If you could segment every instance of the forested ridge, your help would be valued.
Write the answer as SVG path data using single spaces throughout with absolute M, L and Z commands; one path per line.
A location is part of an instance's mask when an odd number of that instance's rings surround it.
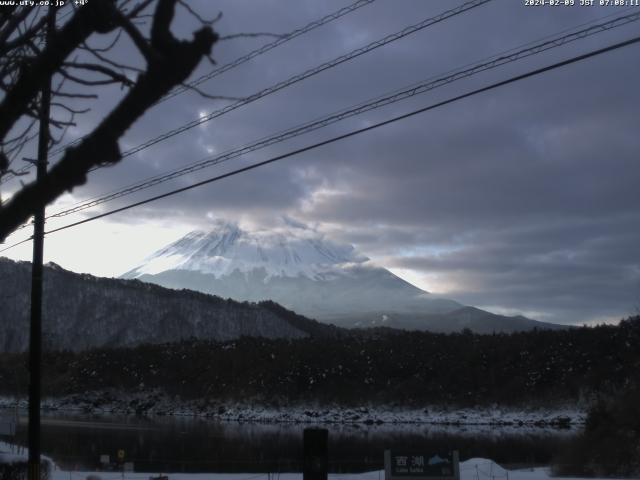
M 123 392 L 158 391 L 187 400 L 198 399 L 209 401 L 258 401 L 273 405 L 307 402 L 351 405 L 378 404 L 417 406 L 424 404 L 471 405 L 535 405 L 577 403 L 586 406 L 598 398 L 614 394 L 636 382 L 640 365 L 640 316 L 622 321 L 618 326 L 583 327 L 566 330 L 543 330 L 510 334 L 478 335 L 470 333 L 441 334 L 380 329 L 342 332 L 331 338 L 275 339 L 243 337 L 238 340 L 222 342 L 192 340 L 158 345 L 144 345 L 133 348 L 95 349 L 82 352 L 62 351 L 45 353 L 43 393 L 49 396 L 71 395 L 91 391 Z M 26 356 L 22 354 L 1 354 L 0 359 L 0 394 L 26 393 Z

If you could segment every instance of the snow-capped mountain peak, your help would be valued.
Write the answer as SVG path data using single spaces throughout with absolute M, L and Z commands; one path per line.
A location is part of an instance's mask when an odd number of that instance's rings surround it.
M 267 230 L 246 231 L 233 222 L 217 221 L 210 231 L 194 231 L 150 256 L 140 265 L 123 276 L 172 288 L 195 290 L 237 300 L 254 302 L 272 300 L 300 314 L 323 321 L 346 326 L 379 326 L 415 329 L 433 328 L 438 331 L 451 331 L 466 327 L 485 332 L 525 329 L 544 325 L 527 319 L 503 317 L 465 306 L 453 300 L 430 294 L 398 277 L 388 270 L 372 264 L 352 246 L 336 242 L 315 229 L 285 217 L 280 227 Z
M 268 231 L 262 230 L 251 232 L 241 229 L 236 223 L 217 221 L 210 231 L 193 231 L 177 241 L 156 252 L 144 260 L 143 264 L 126 274 L 126 276 L 136 278 L 145 274 L 153 275 L 168 270 L 180 270 L 195 271 L 213 275 L 217 278 L 228 275 L 236 271 L 246 273 L 256 270 L 265 270 L 267 277 L 297 277 L 302 276 L 312 279 L 324 278 L 328 274 L 335 274 L 344 267 L 367 262 L 367 258 L 357 253 L 351 245 L 341 245 L 326 239 L 319 233 L 298 223 L 294 224 L 286 221 L 284 227 Z

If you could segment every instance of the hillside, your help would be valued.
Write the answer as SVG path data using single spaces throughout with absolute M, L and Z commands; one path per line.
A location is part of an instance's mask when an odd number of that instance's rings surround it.
M 124 274 L 122 278 L 134 278 L 171 288 L 184 288 L 246 301 L 272 300 L 298 313 L 314 319 L 348 328 L 384 326 L 408 330 L 423 330 L 439 332 L 455 332 L 465 328 L 480 333 L 524 331 L 536 328 L 567 328 L 563 326 L 540 322 L 519 316 L 503 316 L 463 305 L 453 300 L 429 293 L 404 280 L 385 268 L 372 262 L 352 245 L 340 243 L 304 225 L 287 221 L 283 227 L 266 230 L 246 230 L 233 223 L 217 220 L 210 231 L 194 231 L 149 255 L 144 261 Z
M 379 316 L 372 314 L 366 314 L 346 316 L 335 316 L 330 319 L 331 323 L 344 328 L 371 328 L 382 327 L 407 330 L 426 330 L 437 333 L 459 332 L 466 329 L 478 334 L 509 333 L 539 329 L 548 329 L 555 330 L 572 328 L 568 326 L 532 320 L 522 316 L 508 316 L 499 315 L 473 307 L 462 307 L 447 313 L 392 313 Z
M 77 350 L 99 347 L 133 346 L 142 343 L 162 343 L 194 338 L 223 341 L 249 335 L 268 338 L 301 338 L 310 335 L 332 335 L 335 328 L 307 319 L 270 302 L 259 304 L 238 302 L 187 290 L 172 290 L 134 280 L 110 279 L 74 273 L 51 264 L 44 268 L 43 321 L 43 336 L 45 348 Z M 26 350 L 28 343 L 28 333 L 31 265 L 26 262 L 14 262 L 0 257 L 0 278 L 2 282 L 2 295 L 0 299 L 0 351 L 18 352 Z
M 384 329 L 342 333 L 332 341 L 317 337 L 298 339 L 243 338 L 226 342 L 187 341 L 161 345 L 149 345 L 128 349 L 101 349 L 78 353 L 66 352 L 48 353 L 45 359 L 44 394 L 48 396 L 76 395 L 83 399 L 92 391 L 97 406 L 140 393 L 148 400 L 141 409 L 153 409 L 159 397 L 198 400 L 205 409 L 231 402 L 255 402 L 262 405 L 378 405 L 419 407 L 426 405 L 468 406 L 515 405 L 584 405 L 601 395 L 609 395 L 637 381 L 640 364 L 640 316 L 618 325 L 555 331 L 549 330 L 489 335 L 402 332 Z M 0 395 L 25 392 L 25 355 L 5 354 L 0 357 Z

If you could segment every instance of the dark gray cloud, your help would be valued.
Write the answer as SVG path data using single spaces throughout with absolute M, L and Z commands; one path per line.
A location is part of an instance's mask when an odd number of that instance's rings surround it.
M 640 72 L 637 46 L 616 52 L 474 97 L 355 138 L 112 218 L 113 222 L 138 222 L 174 216 L 204 229 L 212 217 L 243 218 L 263 223 L 287 214 L 355 245 L 369 256 L 430 279 L 431 288 L 470 304 L 538 314 L 548 320 L 579 323 L 629 314 L 640 299 L 639 217 L 637 108 L 640 96 L 634 81 Z M 94 173 L 88 185 L 74 193 L 74 199 L 92 196 L 238 146 L 376 96 L 578 25 L 623 10 L 592 7 L 525 7 L 522 2 L 496 1 L 423 31 L 242 108 L 149 149 L 115 167 Z M 379 1 L 267 54 L 202 86 L 207 92 L 242 97 L 453 6 L 459 2 L 410 0 L 399 2 Z M 638 26 L 634 24 L 463 81 L 297 139 L 101 207 L 102 211 L 157 193 L 356 128 L 633 35 Z M 267 2 L 214 2 L 201 0 L 193 6 L 210 18 L 220 9 L 225 15 L 217 26 L 222 34 L 265 31 L 288 32 L 348 3 L 340 1 Z M 123 150 L 226 104 L 200 98 L 192 91 L 157 106 L 123 138 Z M 267 41 L 259 38 L 220 42 L 213 55 L 221 65 Z M 118 92 L 105 94 L 87 125 L 109 108 Z M 196 25 L 181 13 L 175 29 L 186 36 Z M 212 69 L 204 63 L 194 77 Z M 436 275 L 447 288 L 432 283 Z
M 495 231 L 478 231 L 447 243 L 449 251 L 429 253 L 421 252 L 397 257 L 391 261 L 397 268 L 412 268 L 446 277 L 457 284 L 455 295 L 463 301 L 474 304 L 499 306 L 517 311 L 542 312 L 548 320 L 578 323 L 632 313 L 639 300 L 640 272 L 636 259 L 640 233 L 629 231 L 629 225 L 639 221 L 638 215 L 622 216 L 609 218 L 530 225 L 526 228 Z

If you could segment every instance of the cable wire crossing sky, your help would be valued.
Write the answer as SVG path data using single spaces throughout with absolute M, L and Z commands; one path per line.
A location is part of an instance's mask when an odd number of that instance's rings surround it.
M 119 141 L 125 159 L 114 167 L 94 169 L 85 183 L 47 207 L 47 232 L 44 258 L 71 270 L 115 277 L 138 265 L 147 255 L 193 230 L 208 230 L 221 219 L 239 224 L 248 232 L 279 228 L 284 217 L 338 243 L 353 245 L 370 259 L 426 291 L 496 313 L 566 324 L 614 323 L 640 309 L 640 198 L 637 194 L 638 165 L 637 107 L 640 103 L 637 35 L 640 7 L 581 5 L 535 8 L 507 0 L 447 1 L 300 1 L 282 6 L 226 0 L 213 4 L 203 0 L 189 4 L 206 19 L 224 13 L 213 26 L 223 39 L 213 50 L 216 66 L 203 61 L 188 81 L 151 108 Z M 103 87 L 91 111 L 65 131 L 64 148 L 75 146 L 124 95 L 120 88 Z M 14 232 L 0 249 L 11 259 L 30 260 L 30 225 Z M 5 176 L 0 187 L 5 200 L 34 175 L 28 165 L 16 163 L 20 178 Z M 133 47 L 124 40 L 109 36 L 123 64 L 141 64 Z M 187 39 L 194 28 L 191 16 L 177 14 L 171 30 Z M 50 159 L 54 164 L 63 149 L 53 150 Z

